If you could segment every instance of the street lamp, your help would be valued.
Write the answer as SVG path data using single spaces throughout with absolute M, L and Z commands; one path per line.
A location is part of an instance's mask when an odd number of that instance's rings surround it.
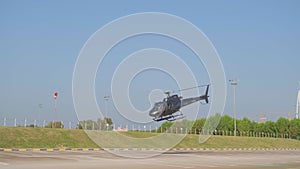
M 108 120 L 107 122 L 108 118 L 107 116 L 108 112 L 108 103 L 110 96 L 104 96 L 105 106 L 105 121 L 107 129 L 108 131 Z
M 296 113 L 295 118 L 298 119 L 299 119 L 299 113 L 300 99 L 300 81 L 299 84 L 299 88 L 297 97 L 296 108 Z
M 233 96 L 234 94 L 233 100 L 233 104 L 234 118 L 234 136 L 236 136 L 236 87 L 238 83 L 237 84 L 237 79 L 232 79 L 228 81 L 230 82 L 230 83 L 233 87 Z
M 37 120 L 39 123 L 40 119 L 40 115 L 42 111 L 41 112 L 43 105 L 44 104 L 39 103 L 41 104 L 38 104 L 38 111 Z
M 56 101 L 58 96 L 58 92 L 55 92 L 54 95 L 54 118 L 53 125 L 54 123 L 53 128 L 56 128 L 56 113 L 57 115 L 56 108 Z

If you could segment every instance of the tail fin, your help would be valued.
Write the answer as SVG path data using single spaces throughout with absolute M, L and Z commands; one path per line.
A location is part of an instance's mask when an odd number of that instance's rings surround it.
M 211 85 L 208 84 L 206 90 L 205 97 L 205 101 L 208 105 L 209 102 L 208 99 L 209 95 L 208 97 L 209 87 Z

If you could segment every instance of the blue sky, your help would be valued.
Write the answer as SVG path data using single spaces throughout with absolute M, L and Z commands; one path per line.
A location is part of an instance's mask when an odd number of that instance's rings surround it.
M 226 78 L 238 77 L 240 81 L 237 89 L 237 104 L 238 117 L 248 117 L 253 120 L 258 120 L 259 116 L 265 114 L 269 120 L 275 120 L 280 116 L 287 117 L 288 112 L 295 112 L 296 97 L 298 86 L 300 67 L 300 20 L 299 1 L 187 1 L 111 1 L 107 2 L 95 1 L 27 1 L 1 0 L 0 5 L 0 93 L 0 123 L 4 117 L 22 119 L 26 118 L 31 119 L 44 119 L 50 121 L 53 117 L 53 91 L 59 91 L 58 110 L 58 119 L 66 121 L 77 121 L 72 101 L 72 75 L 76 60 L 80 50 L 91 35 L 100 28 L 111 21 L 123 16 L 139 12 L 161 12 L 173 14 L 188 20 L 204 32 L 214 45 L 219 54 L 224 66 Z M 228 95 L 225 113 L 232 115 L 232 89 L 228 85 Z M 107 86 L 101 86 L 99 77 L 97 90 L 98 105 L 103 105 L 102 97 Z M 138 107 L 143 107 L 144 102 L 137 102 Z M 37 106 L 43 104 L 40 114 Z M 110 102 L 110 111 L 114 110 Z

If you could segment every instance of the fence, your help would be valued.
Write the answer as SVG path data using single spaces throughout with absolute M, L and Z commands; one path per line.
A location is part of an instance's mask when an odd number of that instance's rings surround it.
M 53 125 L 54 123 L 53 121 L 41 120 L 34 120 L 26 118 L 22 119 L 12 118 L 8 118 L 4 117 L 3 119 L 0 119 L 0 126 L 9 127 L 24 127 L 41 128 L 53 128 L 53 126 L 50 126 L 48 125 L 51 124 Z M 65 123 L 62 121 L 57 121 L 56 124 L 56 128 L 76 129 L 78 124 L 78 122 L 75 122 L 69 121 Z
M 156 132 L 160 132 L 160 133 L 164 132 L 166 133 L 183 134 L 204 134 L 222 136 L 234 136 L 234 131 L 215 130 L 213 131 L 203 131 L 198 129 L 188 128 L 175 128 L 169 127 L 171 128 L 166 128 L 164 129 L 160 128 L 160 131 L 154 131 Z M 285 138 L 290 139 L 291 137 L 289 133 L 279 134 L 281 133 L 275 133 L 257 132 L 251 132 L 253 131 L 246 132 L 242 132 L 236 131 L 236 136 L 249 137 L 260 137 L 279 138 Z

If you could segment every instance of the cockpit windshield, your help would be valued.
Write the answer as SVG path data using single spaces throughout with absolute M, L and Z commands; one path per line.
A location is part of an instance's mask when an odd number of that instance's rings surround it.
M 157 104 L 156 102 L 151 110 L 151 112 L 157 111 L 162 109 L 163 103 L 164 102 L 157 102 Z

